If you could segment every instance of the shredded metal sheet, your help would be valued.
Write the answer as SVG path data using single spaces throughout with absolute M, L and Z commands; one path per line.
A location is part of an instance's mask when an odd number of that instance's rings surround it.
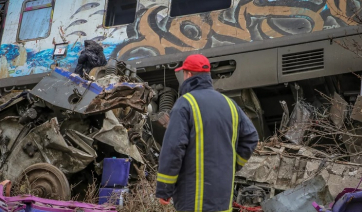
M 113 85 L 112 89 L 103 91 L 95 98 L 91 101 L 89 105 L 85 111 L 86 114 L 102 111 L 106 111 L 111 109 L 130 106 L 132 108 L 140 112 L 146 112 L 146 108 L 151 101 L 153 96 L 153 92 L 151 88 L 147 84 L 139 83 L 132 83 L 120 82 Z
M 120 124 L 112 111 L 109 111 L 105 113 L 106 116 L 104 120 L 102 129 L 96 134 L 92 137 L 95 139 L 101 142 L 109 145 L 114 147 L 114 148 L 117 152 L 122 154 L 127 155 L 132 158 L 139 162 L 144 163 L 142 158 L 136 146 L 132 144 L 129 140 L 128 133 L 124 126 Z
M 320 175 L 314 178 L 284 192 L 279 194 L 276 196 L 261 203 L 264 212 L 291 212 L 289 211 L 298 212 L 314 212 L 316 211 L 312 204 L 315 201 L 325 205 L 333 201 L 332 197 L 328 190 L 325 180 Z
M 294 143 L 299 144 L 303 141 L 303 139 L 306 129 L 307 131 L 308 121 L 309 121 L 311 117 L 311 113 L 298 101 L 296 104 L 294 109 L 289 120 L 289 128 L 285 135 L 286 138 Z
M 248 162 L 236 175 L 238 177 L 263 184 L 271 188 L 282 190 L 286 190 L 292 188 L 305 181 L 320 175 L 325 179 L 332 195 L 334 197 L 345 187 L 355 187 L 359 182 L 362 175 L 362 165 L 343 162 L 334 162 L 327 158 L 319 158 L 315 157 L 318 153 L 319 157 L 321 153 L 317 151 L 307 150 L 305 147 L 294 145 L 295 147 L 299 147 L 299 152 L 295 154 L 282 153 L 282 149 L 274 148 L 268 148 L 273 150 L 271 151 L 259 151 L 264 154 L 255 154 L 250 158 Z
M 76 74 L 67 71 L 57 67 L 50 75 L 43 78 L 30 92 L 33 95 L 53 105 L 76 112 L 85 114 L 89 114 L 105 112 L 112 109 L 127 106 L 129 106 L 139 111 L 144 112 L 150 101 L 153 95 L 152 89 L 145 83 L 114 82 L 120 79 L 117 75 L 107 76 L 107 80 L 103 81 L 94 82 L 83 79 Z M 105 82 L 109 82 L 110 84 L 105 85 Z
M 331 101 L 332 105 L 330 111 L 330 117 L 335 126 L 339 129 L 340 128 L 343 126 L 345 118 L 345 115 L 347 111 L 347 107 L 348 103 L 339 95 L 340 94 L 334 93 L 334 96 L 332 102 Z
M 36 163 L 41 163 L 45 162 L 54 165 L 66 174 L 75 173 L 83 169 L 97 157 L 97 153 L 82 140 L 74 140 L 75 146 L 84 147 L 89 147 L 87 148 L 76 148 L 68 145 L 61 134 L 59 130 L 57 119 L 54 118 L 32 129 L 19 143 L 14 149 L 12 153 L 8 158 L 6 166 L 1 170 L 3 173 L 3 177 L 7 179 L 14 180 L 28 167 Z M 39 149 L 31 157 L 26 153 L 24 153 L 26 146 L 35 146 Z

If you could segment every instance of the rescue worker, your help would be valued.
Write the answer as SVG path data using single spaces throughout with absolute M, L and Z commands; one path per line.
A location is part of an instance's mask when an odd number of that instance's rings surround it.
M 214 90 L 212 86 L 212 80 L 210 74 L 210 62 L 204 55 L 190 55 L 184 62 L 183 66 L 175 71 L 183 71 L 185 81 L 182 83 L 181 90 L 182 97 L 177 100 L 170 114 L 170 120 L 164 138 L 159 160 L 159 167 L 157 177 L 157 183 L 156 196 L 162 204 L 169 204 L 171 196 L 173 198 L 174 206 L 177 211 L 232 211 L 232 205 L 234 178 L 235 172 L 245 165 L 257 145 L 258 139 L 257 131 L 250 120 L 234 101 Z
M 85 50 L 82 51 L 80 56 L 79 56 L 77 65 L 75 71 L 75 73 L 81 75 L 79 76 L 84 77 L 84 72 L 89 75 L 89 73 L 93 68 L 103 66 L 107 64 L 107 61 L 103 52 L 103 48 L 101 45 L 94 41 L 90 40 L 84 40 Z

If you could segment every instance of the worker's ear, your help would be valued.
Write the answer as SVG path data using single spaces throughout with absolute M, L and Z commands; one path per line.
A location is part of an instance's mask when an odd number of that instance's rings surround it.
M 184 79 L 185 80 L 186 80 L 194 75 L 192 75 L 192 72 L 188 71 L 184 71 L 186 70 L 183 71 L 184 75 L 183 73 Z

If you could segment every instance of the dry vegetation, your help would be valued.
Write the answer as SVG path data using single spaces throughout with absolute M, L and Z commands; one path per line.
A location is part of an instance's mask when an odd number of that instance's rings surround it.
M 131 186 L 131 192 L 125 196 L 125 206 L 118 211 L 123 212 L 139 211 L 142 212 L 175 212 L 175 211 L 172 205 L 165 206 L 161 205 L 156 197 L 155 198 L 156 184 L 155 175 L 152 175 L 152 180 L 148 181 L 148 180 L 142 177 L 139 182 Z
M 116 193 L 113 193 L 108 200 L 106 204 L 114 205 L 117 207 L 117 211 L 122 212 L 133 212 L 137 211 L 142 212 L 176 212 L 171 204 L 167 206 L 161 205 L 158 200 L 155 196 L 156 190 L 156 175 L 157 174 L 153 173 L 146 177 L 143 175 L 139 175 L 139 180 L 129 185 L 129 192 L 123 195 L 123 207 L 117 206 L 117 202 L 120 196 Z M 86 187 L 84 199 L 81 201 L 87 203 L 98 204 L 99 200 L 99 193 L 100 187 L 95 177 L 93 177 L 93 182 Z M 79 193 L 72 198 L 72 200 L 77 201 L 79 196 Z M 73 185 L 72 188 L 76 188 L 76 185 Z

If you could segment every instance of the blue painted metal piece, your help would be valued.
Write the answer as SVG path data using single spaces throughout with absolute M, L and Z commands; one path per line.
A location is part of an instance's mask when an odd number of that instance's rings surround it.
M 123 206 L 123 193 L 129 192 L 127 188 L 123 189 L 105 188 L 100 188 L 99 197 L 99 205 L 101 205 L 105 203 L 109 203 L 113 205 L 118 205 Z
M 112 89 L 118 90 L 114 92 L 122 92 L 122 88 L 133 89 L 141 88 L 145 85 L 141 83 L 136 83 L 120 82 L 113 84 L 109 84 L 105 86 L 101 86 L 95 82 L 85 80 L 78 75 L 61 68 L 56 68 L 50 75 L 43 78 L 30 92 L 31 94 L 36 96 L 53 105 L 72 111 L 85 114 L 94 113 L 98 113 L 110 110 L 112 105 L 105 105 L 101 108 L 93 109 L 89 112 L 87 108 L 95 98 L 103 92 L 108 92 L 113 93 Z
M 43 78 L 30 92 L 31 94 L 36 96 L 53 105 L 69 110 L 80 113 L 84 113 L 91 101 L 102 91 L 101 87 L 90 81 L 87 81 L 81 78 L 77 75 L 60 68 L 56 68 L 50 75 Z M 78 98 L 78 101 L 75 100 Z
M 118 159 L 112 158 L 105 158 L 103 162 L 103 172 L 101 184 L 104 187 L 126 186 L 128 182 L 128 179 L 130 167 L 130 160 L 128 159 L 116 158 Z

